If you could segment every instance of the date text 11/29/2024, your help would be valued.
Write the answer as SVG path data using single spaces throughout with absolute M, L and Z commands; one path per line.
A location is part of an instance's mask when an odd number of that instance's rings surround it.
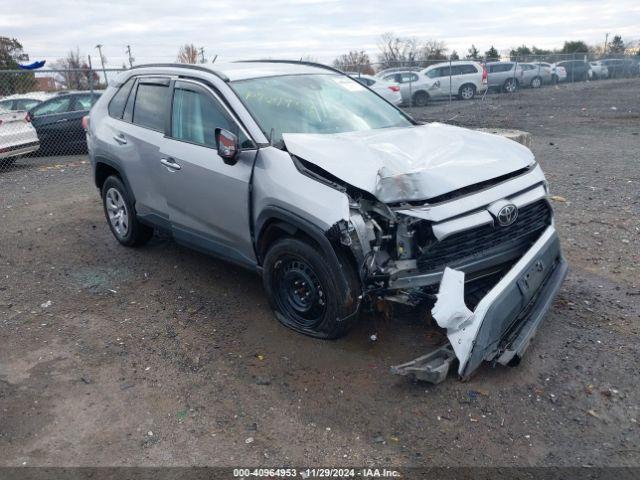
M 300 469 L 290 468 L 239 468 L 233 470 L 233 476 L 237 478 L 297 478 L 299 477 L 304 479 L 311 478 L 400 478 L 401 474 L 399 471 L 385 468 L 304 468 Z

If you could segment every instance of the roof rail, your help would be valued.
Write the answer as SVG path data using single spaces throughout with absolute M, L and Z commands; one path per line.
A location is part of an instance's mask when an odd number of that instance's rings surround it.
M 130 68 L 132 70 L 140 68 L 155 67 L 164 67 L 192 69 L 204 71 L 208 73 L 212 73 L 217 76 L 224 81 L 226 82 L 230 81 L 228 77 L 222 73 L 216 70 L 210 68 L 192 64 L 174 63 L 154 63 L 148 64 L 137 65 Z
M 321 68 L 345 75 L 346 73 L 336 68 L 323 64 L 315 62 L 299 60 L 272 59 L 271 59 L 260 59 L 256 60 L 240 60 L 233 63 L 277 63 L 294 64 L 310 66 Z

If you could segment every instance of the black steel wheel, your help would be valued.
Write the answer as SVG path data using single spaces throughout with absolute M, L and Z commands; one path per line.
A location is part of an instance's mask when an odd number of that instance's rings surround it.
M 360 283 L 353 267 L 338 255 L 332 259 L 320 253 L 316 246 L 296 238 L 284 238 L 277 241 L 268 249 L 263 264 L 263 282 L 276 316 L 283 325 L 301 333 L 318 338 L 336 338 L 345 334 L 357 318 L 358 298 L 360 290 Z

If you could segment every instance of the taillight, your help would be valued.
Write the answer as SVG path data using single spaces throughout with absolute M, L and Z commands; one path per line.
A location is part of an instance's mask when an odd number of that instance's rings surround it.
M 29 123 L 31 122 L 33 117 L 32 116 L 30 112 L 27 112 L 27 113 L 24 120 L 25 122 Z
M 486 69 L 485 65 L 482 65 L 482 83 L 487 83 L 488 75 L 487 69 Z
M 89 124 L 89 116 L 87 115 L 82 117 L 82 127 L 86 133 L 87 130 L 88 132 Z
M 391 91 L 395 92 L 399 92 L 400 91 L 400 87 L 397 86 L 397 85 L 393 85 L 388 87 Z

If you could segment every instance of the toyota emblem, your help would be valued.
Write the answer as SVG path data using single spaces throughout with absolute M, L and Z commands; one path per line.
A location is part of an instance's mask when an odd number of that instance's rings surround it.
M 502 226 L 508 226 L 514 223 L 517 218 L 518 214 L 518 208 L 513 204 L 507 204 L 498 211 L 497 217 L 498 223 Z

